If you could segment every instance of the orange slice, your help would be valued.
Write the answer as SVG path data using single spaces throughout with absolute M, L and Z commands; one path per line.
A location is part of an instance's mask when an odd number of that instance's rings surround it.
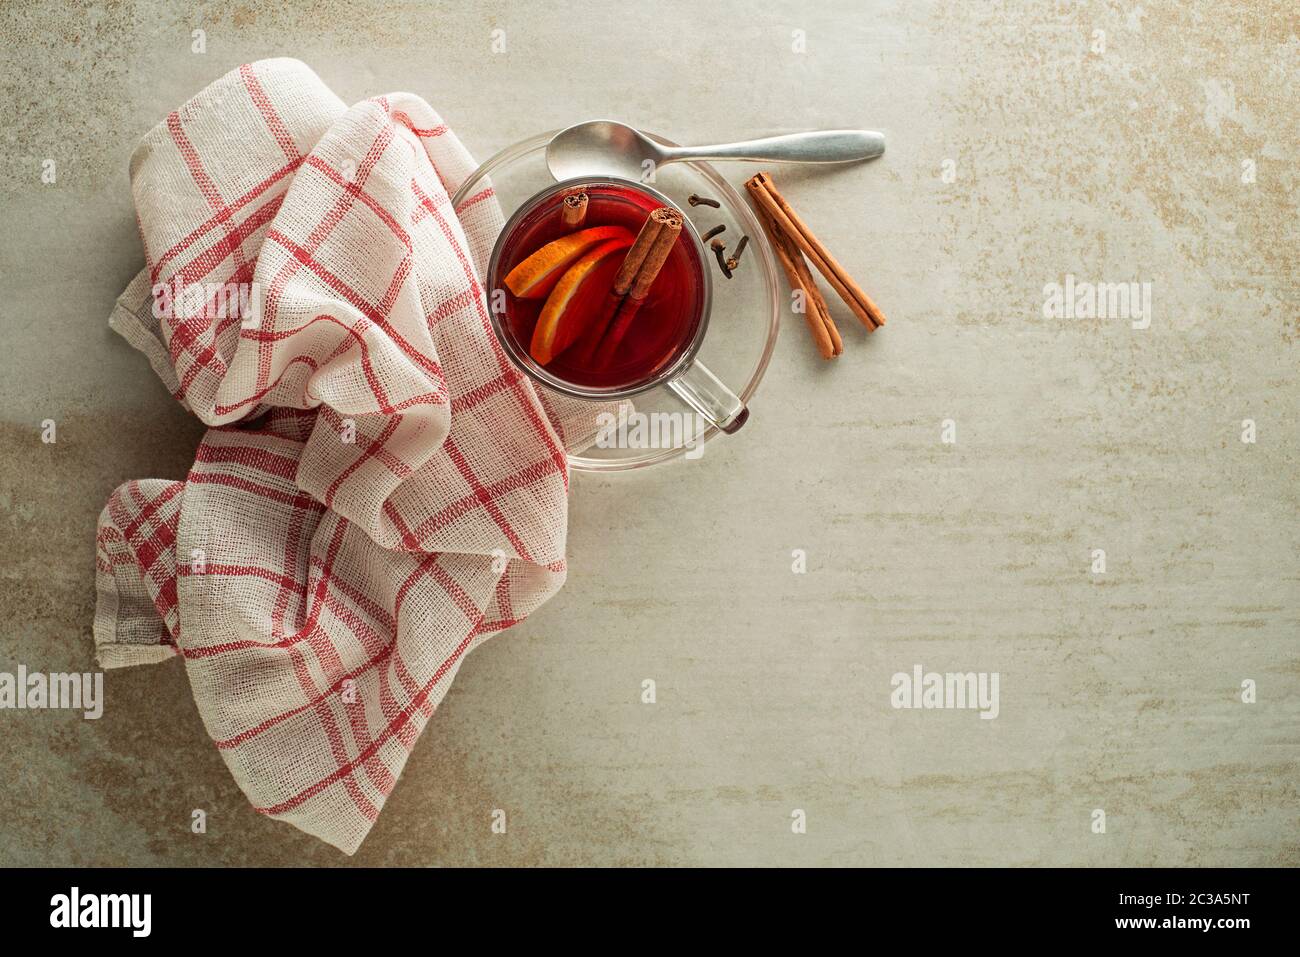
M 612 284 L 614 274 L 609 267 L 600 268 L 617 254 L 631 246 L 634 237 L 626 230 L 626 236 L 608 240 L 588 251 L 569 267 L 555 285 L 541 311 L 531 339 L 530 354 L 539 364 L 546 365 L 576 340 L 595 314 L 592 304 L 599 305 L 601 298 L 597 295 L 583 295 L 602 278 Z
M 520 298 L 543 298 L 551 292 L 570 265 L 590 249 L 605 241 L 627 238 L 629 246 L 634 236 L 628 229 L 620 226 L 597 226 L 571 233 L 541 247 L 513 268 L 503 281 L 511 293 Z

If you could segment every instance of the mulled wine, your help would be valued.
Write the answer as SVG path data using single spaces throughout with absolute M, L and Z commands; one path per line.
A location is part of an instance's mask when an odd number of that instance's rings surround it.
M 694 346 L 707 316 L 708 276 L 696 241 L 681 213 L 655 194 L 628 183 L 599 181 L 555 188 L 527 204 L 511 221 L 498 243 L 488 281 L 497 327 L 517 358 L 524 357 L 558 383 L 596 392 L 631 392 L 672 372 Z

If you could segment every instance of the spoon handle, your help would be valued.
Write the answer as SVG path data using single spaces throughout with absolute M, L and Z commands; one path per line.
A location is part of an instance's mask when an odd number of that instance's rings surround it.
M 877 131 L 855 130 L 828 130 L 775 136 L 716 146 L 663 148 L 661 163 L 689 160 L 738 160 L 764 162 L 840 163 L 871 159 L 883 154 L 885 146 L 883 134 Z

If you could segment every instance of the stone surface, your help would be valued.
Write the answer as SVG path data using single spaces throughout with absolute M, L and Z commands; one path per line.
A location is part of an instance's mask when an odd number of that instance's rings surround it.
M 105 321 L 114 298 L 142 262 L 125 175 L 133 140 L 204 84 L 245 60 L 289 54 L 307 61 L 346 101 L 401 88 L 425 95 L 479 157 L 543 129 L 610 113 L 690 143 L 836 125 L 881 128 L 890 146 L 881 161 L 835 172 L 782 172 L 783 189 L 890 317 L 869 339 L 836 302 L 846 355 L 825 367 L 791 318 L 745 429 L 700 459 L 638 474 L 574 479 L 569 585 L 540 614 L 470 657 L 355 864 L 1300 864 L 1300 648 L 1297 644 L 1297 151 L 1300 51 L 1295 4 L 962 2 L 790 4 L 659 2 L 614 24 L 604 8 L 349 3 L 6 3 L 0 13 L 2 395 L 0 670 L 90 668 L 94 521 L 110 490 L 128 477 L 183 477 L 200 431 Z M 0 864 L 338 864 L 349 860 L 289 826 L 252 814 L 202 730 L 179 662 L 108 674 L 108 712 L 96 723 L 63 713 L 0 712 Z M 1001 715 L 892 709 L 889 679 L 919 663 L 929 670 L 999 672 Z M 1090 282 L 1152 282 L 1152 321 L 1043 318 L 1044 286 L 1069 274 Z M 508 810 L 509 834 L 490 834 L 491 809 Z M 191 809 L 208 811 L 208 834 L 190 834 Z M 657 681 L 658 704 L 640 704 L 642 679 Z M 43 159 L 57 160 L 58 184 L 40 183 Z M 57 445 L 38 440 L 45 418 L 58 421 Z M 1240 702 L 1242 680 L 1258 682 L 1258 704 Z M 791 834 L 792 810 L 807 812 L 807 834 Z M 1107 833 L 1090 833 L 1092 810 L 1106 810 Z M 807 574 L 792 574 L 792 550 L 806 550 Z M 1254 419 L 1259 441 L 1242 443 L 1242 420 Z M 206 54 L 190 52 L 195 28 L 206 30 Z M 1108 554 L 1104 576 L 1089 569 L 1096 548 Z M 492 30 L 505 30 L 506 52 L 491 53 Z M 941 443 L 943 420 L 954 420 L 957 443 Z

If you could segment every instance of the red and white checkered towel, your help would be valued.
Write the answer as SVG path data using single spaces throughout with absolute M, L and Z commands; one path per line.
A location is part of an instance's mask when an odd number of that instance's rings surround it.
M 254 807 L 352 853 L 366 837 L 418 736 L 470 649 L 525 617 L 559 589 L 564 579 L 567 512 L 566 448 L 579 448 L 594 438 L 594 410 L 543 399 L 510 364 L 491 332 L 479 276 L 502 217 L 489 188 L 452 210 L 449 197 L 475 167 L 468 153 L 423 99 L 399 92 L 347 107 L 301 62 L 281 58 L 245 65 L 212 84 L 144 137 L 129 168 L 148 265 L 121 297 L 109 323 L 147 357 L 174 397 L 210 426 L 186 481 L 131 481 L 114 492 L 99 521 L 95 641 L 103 667 L 183 657 L 205 727 Z

